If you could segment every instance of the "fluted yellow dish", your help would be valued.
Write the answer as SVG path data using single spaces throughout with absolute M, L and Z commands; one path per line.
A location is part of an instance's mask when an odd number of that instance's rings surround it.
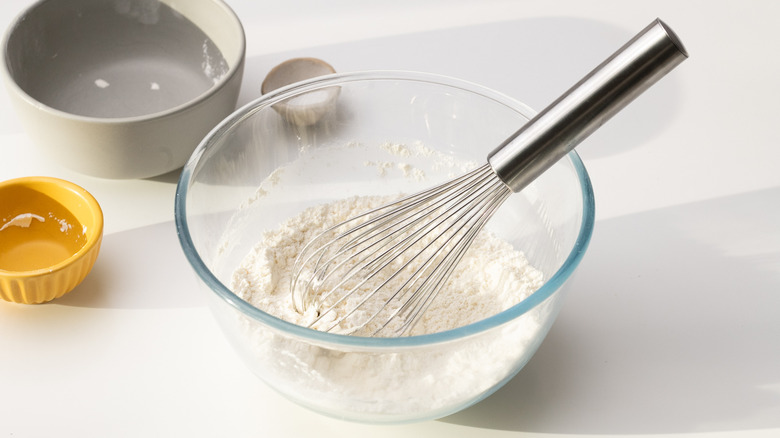
M 68 181 L 49 177 L 26 177 L 0 182 L 0 298 L 11 302 L 31 304 L 46 302 L 62 296 L 80 284 L 91 270 L 98 255 L 103 233 L 103 217 L 101 208 L 93 196 L 83 188 Z

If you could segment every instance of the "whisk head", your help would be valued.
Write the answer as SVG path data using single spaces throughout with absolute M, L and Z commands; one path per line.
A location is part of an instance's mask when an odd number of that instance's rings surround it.
M 295 309 L 302 313 L 313 311 L 316 315 L 309 327 L 324 331 L 365 336 L 393 337 L 409 334 L 441 290 L 478 233 L 498 208 L 512 192 L 499 178 L 488 163 L 458 178 L 377 208 L 329 228 L 310 241 L 299 254 L 292 273 L 291 292 Z

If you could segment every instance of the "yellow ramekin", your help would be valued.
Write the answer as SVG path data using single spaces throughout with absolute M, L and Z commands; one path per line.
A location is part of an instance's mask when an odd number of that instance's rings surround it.
M 98 256 L 103 233 L 103 215 L 100 206 L 93 196 L 80 186 L 61 179 L 49 177 L 26 177 L 0 182 L 0 298 L 12 302 L 30 304 L 46 302 L 62 296 L 80 284 L 91 270 Z

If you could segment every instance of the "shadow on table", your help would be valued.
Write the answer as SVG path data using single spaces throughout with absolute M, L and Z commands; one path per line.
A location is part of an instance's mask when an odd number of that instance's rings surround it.
M 619 28 L 611 24 L 595 20 L 558 16 L 515 20 L 382 37 L 247 58 L 239 105 L 243 105 L 260 96 L 259 88 L 267 72 L 277 64 L 294 57 L 317 57 L 331 63 L 338 72 L 370 70 L 408 70 L 434 73 L 475 82 L 526 103 L 538 111 L 558 97 L 625 43 L 655 17 L 648 17 L 646 22 L 626 24 L 633 27 Z M 650 141 L 678 116 L 682 86 L 679 76 L 672 72 L 618 114 L 577 150 L 586 158 L 597 158 L 623 153 Z
M 111 234 L 104 236 L 99 256 L 94 268 L 83 282 L 68 294 L 52 302 L 58 305 L 103 308 L 183 308 L 203 305 L 198 284 L 194 272 L 188 263 L 179 244 L 173 221 L 157 224 Z
M 591 247 L 584 260 L 561 315 L 534 358 L 513 380 L 487 400 L 441 421 L 484 428 L 545 433 L 620 434 L 677 433 L 780 428 L 780 238 L 780 203 L 780 188 L 598 221 Z

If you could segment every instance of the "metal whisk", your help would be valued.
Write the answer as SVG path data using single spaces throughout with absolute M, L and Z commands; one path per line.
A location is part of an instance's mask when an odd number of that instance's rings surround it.
M 486 164 L 454 180 L 372 210 L 328 229 L 309 242 L 298 256 L 292 275 L 291 294 L 298 312 L 314 312 L 315 317 L 310 326 L 319 330 L 370 336 L 400 336 L 408 334 L 446 283 L 478 233 L 507 198 L 525 187 L 636 97 L 689 56 L 676 35 L 661 21 L 657 19 L 489 154 Z

